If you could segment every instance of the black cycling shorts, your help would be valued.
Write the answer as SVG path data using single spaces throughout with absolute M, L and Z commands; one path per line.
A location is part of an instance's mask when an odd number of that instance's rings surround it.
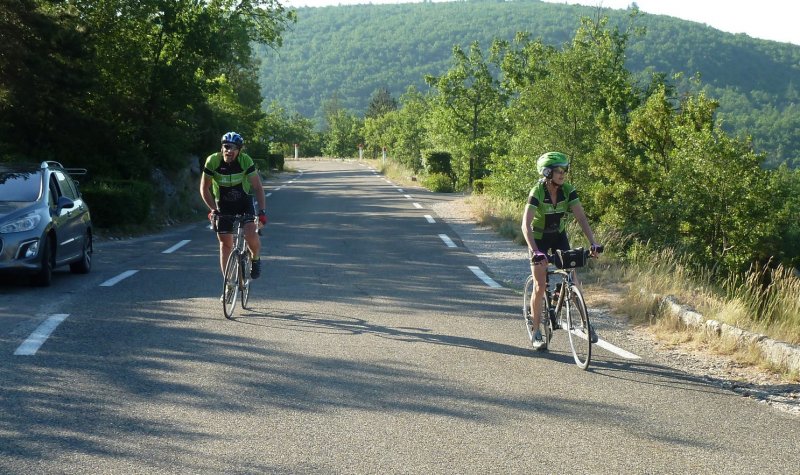
M 541 239 L 535 239 L 536 246 L 540 251 L 548 255 L 555 255 L 555 250 L 567 251 L 571 249 L 566 232 L 559 233 L 544 233 Z M 530 263 L 533 264 L 533 254 L 529 251 Z M 560 267 L 560 262 L 556 262 L 557 266 Z M 554 259 L 558 260 L 557 255 Z
M 220 216 L 217 217 L 216 230 L 217 233 L 233 233 L 233 220 L 225 217 L 227 215 L 246 214 L 255 215 L 255 209 L 252 197 L 248 196 L 247 199 L 234 202 L 223 202 L 217 203 Z

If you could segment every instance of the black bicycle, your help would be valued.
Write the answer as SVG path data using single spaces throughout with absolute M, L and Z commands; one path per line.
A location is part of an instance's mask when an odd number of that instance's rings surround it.
M 544 343 L 541 349 L 545 349 L 551 344 L 554 330 L 561 329 L 566 330 L 574 360 L 578 367 L 585 370 L 589 366 L 594 335 L 590 322 L 584 298 L 579 288 L 574 282 L 575 269 L 584 266 L 591 255 L 590 251 L 581 247 L 567 251 L 559 251 L 554 255 L 548 255 L 547 283 L 546 292 L 542 307 L 539 329 Z M 532 343 L 536 332 L 531 317 L 530 300 L 534 285 L 534 278 L 531 274 L 525 283 L 523 295 L 523 315 L 529 339 Z M 559 282 L 555 282 L 555 286 L 551 286 L 552 277 L 558 277 Z M 603 248 L 599 245 L 597 252 L 602 252 Z
M 244 236 L 245 232 L 244 228 L 247 223 L 255 221 L 255 216 L 251 214 L 238 214 L 234 215 L 218 215 L 216 220 L 230 220 L 233 224 L 234 237 L 232 250 L 225 267 L 222 300 L 224 314 L 226 318 L 232 319 L 237 299 L 241 295 L 241 309 L 247 309 L 251 280 L 251 263 L 252 255 Z

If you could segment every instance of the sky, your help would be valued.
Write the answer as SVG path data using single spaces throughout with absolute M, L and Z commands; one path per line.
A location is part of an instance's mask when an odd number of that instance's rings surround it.
M 752 37 L 800 45 L 800 3 L 796 0 L 635 0 L 641 12 L 662 15 L 667 15 L 704 24 L 720 30 L 732 33 L 744 33 Z M 404 3 L 418 0 L 279 0 L 282 4 L 293 7 L 360 4 Z M 633 0 L 544 0 L 553 3 L 578 4 L 616 9 L 626 9 Z

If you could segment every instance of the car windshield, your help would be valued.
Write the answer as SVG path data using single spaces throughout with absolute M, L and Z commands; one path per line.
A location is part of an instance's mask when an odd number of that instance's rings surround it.
M 0 202 L 7 202 L 11 201 L 18 202 L 33 202 L 37 200 L 40 194 L 41 179 L 39 171 L 29 172 L 16 172 L 0 171 Z

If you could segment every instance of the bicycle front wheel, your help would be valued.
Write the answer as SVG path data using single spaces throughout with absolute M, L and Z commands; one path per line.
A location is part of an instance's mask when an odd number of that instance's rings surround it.
M 240 280 L 241 308 L 247 309 L 251 279 L 250 277 L 252 264 L 249 251 L 241 258 L 240 273 L 241 271 Z
M 569 291 L 568 299 L 565 303 L 566 305 L 567 329 L 570 345 L 576 365 L 580 368 L 585 370 L 589 366 L 592 346 L 590 335 L 590 324 L 584 299 L 579 289 L 573 285 Z
M 222 299 L 224 315 L 227 319 L 232 319 L 238 293 L 240 273 L 239 268 L 239 257 L 235 251 L 229 257 L 226 266 L 224 277 L 223 294 Z

